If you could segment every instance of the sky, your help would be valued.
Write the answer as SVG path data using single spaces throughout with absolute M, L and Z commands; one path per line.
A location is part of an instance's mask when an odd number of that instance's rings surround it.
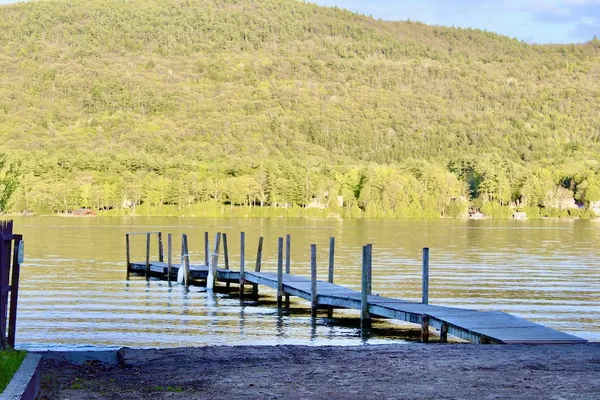
M 312 2 L 323 5 L 335 6 L 386 20 L 407 20 L 420 21 L 427 24 L 475 28 L 496 32 L 532 43 L 569 43 L 590 41 L 596 34 L 600 39 L 600 0 L 312 0 Z
M 429 24 L 483 29 L 499 33 L 532 43 L 575 43 L 589 41 L 596 35 L 600 38 L 600 0 L 308 0 L 315 3 L 328 6 L 334 6 L 388 20 L 408 20 L 419 21 Z M 0 0 L 0 4 L 11 3 L 15 0 Z

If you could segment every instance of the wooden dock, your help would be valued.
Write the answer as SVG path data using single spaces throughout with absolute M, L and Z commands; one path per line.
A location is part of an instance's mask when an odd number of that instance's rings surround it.
M 230 270 L 226 236 L 223 234 L 225 268 L 217 268 L 221 234 L 216 235 L 214 252 L 208 253 L 208 234 L 205 235 L 205 264 L 200 265 L 190 264 L 187 248 L 187 237 L 182 237 L 182 263 L 163 262 L 162 247 L 159 243 L 159 261 L 150 261 L 149 246 L 151 233 L 143 233 L 146 237 L 146 260 L 142 262 L 131 262 L 129 258 L 129 236 L 135 234 L 127 234 L 127 273 L 175 281 L 183 267 L 186 277 L 186 285 L 196 281 L 209 284 L 210 275 L 214 276 L 214 282 L 222 282 L 228 286 L 232 283 L 239 284 L 240 300 L 243 304 L 246 295 L 245 285 L 251 285 L 254 297 L 258 294 L 258 287 L 262 285 L 276 290 L 278 308 L 283 306 L 289 307 L 289 296 L 295 296 L 310 302 L 314 314 L 320 308 L 328 309 L 341 308 L 360 310 L 362 331 L 368 332 L 372 316 L 394 319 L 421 325 L 421 341 L 428 342 L 430 328 L 438 329 L 441 342 L 446 342 L 448 334 L 477 344 L 562 344 L 585 343 L 584 339 L 555 330 L 500 311 L 481 311 L 432 305 L 428 304 L 429 249 L 423 249 L 423 302 L 413 302 L 400 299 L 382 297 L 371 294 L 372 245 L 363 246 L 362 279 L 362 290 L 356 291 L 334 283 L 334 251 L 335 241 L 332 237 L 330 243 L 329 274 L 327 282 L 317 280 L 316 246 L 311 244 L 311 277 L 304 277 L 290 274 L 290 235 L 286 239 L 285 270 L 283 256 L 283 238 L 279 238 L 277 272 L 261 272 L 263 237 L 259 241 L 254 271 L 245 271 L 245 237 L 241 234 L 241 252 L 240 271 Z M 163 234 L 155 233 L 161 242 Z

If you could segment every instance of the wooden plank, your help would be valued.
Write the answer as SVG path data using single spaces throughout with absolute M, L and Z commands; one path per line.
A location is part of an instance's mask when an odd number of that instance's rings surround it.
M 278 241 L 278 253 L 277 276 L 277 305 L 278 309 L 281 309 L 283 304 L 283 238 L 279 236 Z
M 422 273 L 422 304 L 428 304 L 429 298 L 429 248 L 423 248 L 423 257 L 422 262 L 423 260 Z

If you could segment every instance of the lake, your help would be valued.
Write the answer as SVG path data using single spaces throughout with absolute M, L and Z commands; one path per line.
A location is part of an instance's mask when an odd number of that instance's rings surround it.
M 202 263 L 204 231 L 210 231 L 211 243 L 217 230 L 228 234 L 232 270 L 239 266 L 239 231 L 246 231 L 246 265 L 253 265 L 259 235 L 265 237 L 263 271 L 276 271 L 278 237 L 290 233 L 292 238 L 292 273 L 309 276 L 310 244 L 317 243 L 319 278 L 326 279 L 329 236 L 336 236 L 336 282 L 360 290 L 361 245 L 373 243 L 373 293 L 417 301 L 421 295 L 421 256 L 423 247 L 430 247 L 430 304 L 486 310 L 501 310 L 592 341 L 600 341 L 600 273 L 598 268 L 600 235 L 600 222 L 572 220 L 515 221 L 401 220 L 113 218 L 17 217 L 15 221 L 15 232 L 24 234 L 25 262 L 22 269 L 17 332 L 17 347 L 32 349 L 101 349 L 121 347 L 166 347 L 257 344 L 353 345 L 364 343 L 407 343 L 418 338 L 418 326 L 378 320 L 374 322 L 373 335 L 365 341 L 360 338 L 358 311 L 336 311 L 331 321 L 324 311 L 313 324 L 308 303 L 300 299 L 293 300 L 291 312 L 279 314 L 274 306 L 274 292 L 261 287 L 261 301 L 241 307 L 235 293 L 208 293 L 201 287 L 185 288 L 176 284 L 139 278 L 126 279 L 125 252 L 125 232 L 158 231 L 174 233 L 174 248 L 179 250 L 181 233 L 188 233 L 192 263 Z M 132 240 L 132 259 L 143 261 L 146 241 L 140 236 Z

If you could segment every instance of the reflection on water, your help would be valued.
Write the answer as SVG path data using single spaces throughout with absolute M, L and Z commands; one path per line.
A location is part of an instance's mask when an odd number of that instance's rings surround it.
M 359 290 L 361 244 L 374 244 L 373 291 L 381 295 L 420 300 L 421 247 L 431 247 L 430 303 L 484 310 L 502 310 L 590 340 L 600 341 L 600 275 L 596 266 L 600 236 L 598 223 L 585 221 L 384 221 L 201 219 L 113 219 L 107 218 L 75 219 L 49 218 L 17 218 L 16 230 L 26 236 L 26 260 L 22 274 L 17 339 L 20 346 L 29 348 L 148 347 L 259 344 L 353 345 L 361 343 L 357 311 L 336 311 L 332 321 L 324 311 L 313 321 L 307 302 L 294 300 L 290 312 L 281 313 L 276 310 L 272 291 L 261 287 L 261 302 L 240 307 L 234 285 L 231 295 L 223 291 L 212 293 L 198 287 L 185 288 L 160 281 L 125 280 L 124 233 L 130 231 L 160 230 L 175 234 L 177 250 L 180 233 L 188 233 L 193 262 L 203 260 L 202 245 L 204 230 L 227 232 L 233 269 L 239 264 L 239 231 L 246 231 L 246 264 L 252 266 L 259 235 L 265 236 L 263 271 L 276 270 L 277 236 L 292 234 L 292 272 L 309 276 L 309 245 L 314 242 L 318 245 L 319 279 L 326 279 L 328 237 L 336 236 L 336 282 Z M 385 343 L 416 339 L 415 332 L 395 323 L 376 321 L 369 343 Z M 144 238 L 133 238 L 132 259 L 143 260 Z

